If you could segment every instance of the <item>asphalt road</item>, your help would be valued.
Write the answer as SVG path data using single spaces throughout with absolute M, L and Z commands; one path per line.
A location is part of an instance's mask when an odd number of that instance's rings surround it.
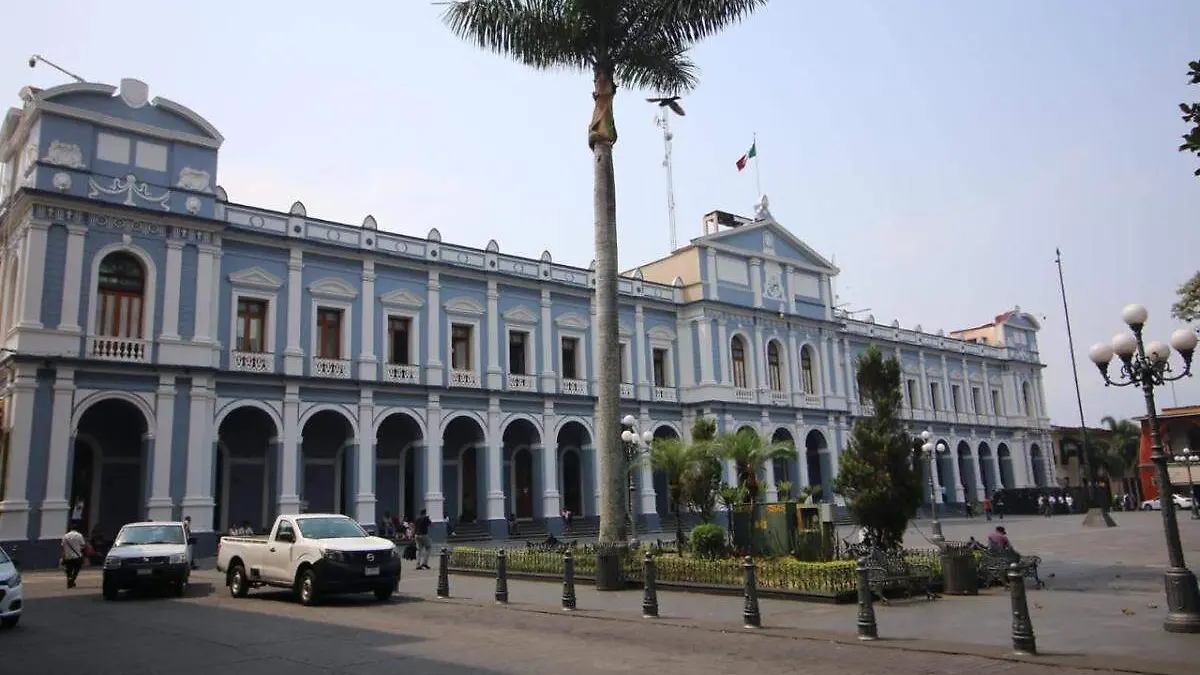
M 1004 649 L 987 656 L 958 654 L 956 647 L 917 646 L 901 640 L 862 645 L 851 640 L 804 638 L 786 631 L 747 632 L 734 627 L 688 627 L 630 617 L 568 614 L 526 606 L 499 607 L 483 600 L 432 598 L 429 576 L 408 576 L 395 600 L 382 605 L 365 596 L 342 599 L 317 608 L 302 608 L 286 593 L 260 591 L 245 599 L 232 599 L 213 571 L 199 572 L 186 598 L 135 597 L 107 603 L 100 598 L 98 574 L 88 571 L 77 589 L 66 589 L 61 576 L 51 573 L 30 574 L 26 580 L 27 613 L 18 629 L 0 633 L 0 675 L 85 673 L 95 675 L 216 673 L 222 675 L 405 673 L 436 674 L 546 673 L 556 675 L 651 671 L 693 675 L 753 672 L 833 675 L 873 673 L 933 675 L 984 672 L 1012 675 L 1096 672 L 1006 659 Z

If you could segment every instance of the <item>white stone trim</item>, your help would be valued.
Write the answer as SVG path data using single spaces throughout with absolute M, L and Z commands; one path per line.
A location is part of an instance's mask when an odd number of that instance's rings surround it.
M 182 277 L 182 254 L 185 242 L 178 240 L 167 240 L 166 245 L 166 259 L 163 318 L 163 324 L 160 336 L 162 340 L 170 341 L 179 340 L 179 317 Z
M 444 306 L 446 313 L 467 316 L 481 316 L 485 314 L 485 308 L 471 298 L 460 296 L 447 301 Z
M 419 366 L 420 356 L 420 320 L 421 316 L 420 311 L 410 308 L 406 309 L 399 305 L 392 304 L 383 306 L 383 318 L 380 329 L 380 343 L 383 349 L 381 361 L 386 364 L 394 363 L 391 359 L 391 345 L 389 324 L 391 318 L 406 318 L 410 321 L 409 330 L 408 358 L 407 365 Z
M 319 358 L 327 358 L 320 355 L 318 350 L 319 340 L 318 310 L 322 308 L 340 310 L 342 314 L 340 325 L 340 349 L 337 358 L 341 360 L 352 360 L 354 352 L 353 345 L 351 345 L 353 320 L 353 300 L 335 299 L 330 295 L 319 294 L 312 294 L 311 300 L 310 327 L 310 338 L 309 357 L 310 371 L 312 359 Z
M 240 346 L 237 342 L 238 308 L 238 302 L 240 298 L 265 301 L 266 305 L 264 320 L 263 354 L 275 355 L 277 348 L 277 328 L 276 323 L 278 294 L 248 286 L 244 287 L 235 284 L 231 286 L 230 295 L 231 301 L 230 308 L 229 329 L 227 346 L 229 351 L 240 351 Z M 274 363 L 272 359 L 272 370 L 274 370 Z
M 502 315 L 506 323 L 510 325 L 525 326 L 532 327 L 538 323 L 538 317 L 532 310 L 525 306 L 521 305 L 508 310 Z
M 574 312 L 570 312 L 558 316 L 554 321 L 557 326 L 561 329 L 567 329 L 581 332 L 587 330 L 589 323 L 587 319 Z
M 535 326 L 531 324 L 522 324 L 508 323 L 505 327 L 505 357 L 506 365 L 505 372 L 509 374 L 517 374 L 536 379 L 537 375 L 537 369 L 534 360 L 534 342 L 536 338 Z M 511 344 L 513 332 L 525 333 L 526 337 L 525 346 L 524 345 L 526 373 L 513 373 L 511 359 Z
M 340 277 L 326 277 L 309 284 L 309 293 L 314 298 L 324 300 L 347 302 L 351 302 L 357 298 L 359 294 L 357 289 Z
M 453 349 L 453 325 L 459 325 L 471 327 L 471 361 L 470 368 L 466 370 L 480 376 L 482 372 L 481 363 L 481 320 L 476 316 L 446 314 L 445 319 L 445 330 L 446 338 L 444 343 L 445 355 L 444 361 L 448 370 L 456 370 L 452 359 Z
M 575 377 L 570 379 L 585 381 L 589 380 L 589 351 L 586 330 L 566 328 L 560 323 L 557 338 L 557 355 L 560 362 L 558 371 L 560 377 L 566 378 L 564 365 L 562 361 L 562 350 L 565 339 L 574 339 L 577 343 L 577 348 L 575 368 Z
M 649 339 L 650 361 L 651 370 L 648 379 L 652 387 L 673 388 L 678 387 L 675 374 L 674 332 L 668 331 L 657 332 L 659 327 L 650 330 L 648 335 Z M 666 351 L 664 376 L 666 381 L 662 383 L 653 382 L 653 353 L 655 349 L 662 349 Z M 671 338 L 656 337 L 665 333 L 670 333 Z
M 236 287 L 276 293 L 283 287 L 283 280 L 259 267 L 253 267 L 231 273 L 227 276 L 231 284 Z
M 386 310 L 403 309 L 418 310 L 424 306 L 425 302 L 423 299 L 404 288 L 399 288 L 379 296 L 380 305 Z
M 86 230 L 82 225 L 67 225 L 68 236 L 66 251 L 66 259 L 64 271 L 59 331 L 77 333 L 82 330 L 79 324 L 80 289 L 84 255 Z
M 96 312 L 98 297 L 99 268 L 102 261 L 107 255 L 117 252 L 127 252 L 135 256 L 142 263 L 145 273 L 145 281 L 142 304 L 143 313 L 142 320 L 142 340 L 149 340 L 153 338 L 157 279 L 157 269 L 151 256 L 143 249 L 132 244 L 132 243 L 111 243 L 99 249 L 93 256 L 89 286 L 89 295 L 87 329 L 88 335 L 94 335 L 96 330 Z

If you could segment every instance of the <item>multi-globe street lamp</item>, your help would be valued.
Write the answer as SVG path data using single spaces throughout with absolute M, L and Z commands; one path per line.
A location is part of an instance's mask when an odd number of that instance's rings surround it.
M 928 462 L 928 479 L 931 513 L 932 517 L 931 528 L 931 541 L 935 543 L 945 542 L 941 524 L 938 518 L 934 476 L 935 464 L 938 454 L 946 451 L 948 447 L 943 443 L 939 442 L 936 446 L 931 442 L 932 432 L 928 429 L 920 433 L 923 444 L 921 449 Z
M 627 511 L 630 528 L 630 541 L 636 539 L 636 485 L 634 474 L 638 458 L 646 452 L 653 440 L 653 433 L 647 430 L 639 434 L 637 428 L 637 419 L 632 415 L 626 415 L 621 421 L 624 428 L 621 434 L 626 461 L 624 465 L 627 477 L 628 489 Z
M 1161 512 L 1166 539 L 1169 564 L 1165 577 L 1168 613 L 1163 626 L 1169 632 L 1200 633 L 1200 592 L 1195 575 L 1186 567 L 1181 542 L 1168 466 L 1160 433 L 1153 388 L 1190 375 L 1193 355 L 1198 341 L 1196 334 L 1187 329 L 1178 329 L 1171 334 L 1171 346 L 1157 341 L 1144 344 L 1142 331 L 1149 314 L 1143 305 L 1133 304 L 1123 307 L 1122 316 L 1131 332 L 1124 331 L 1115 335 L 1110 344 L 1100 343 L 1090 349 L 1089 356 L 1099 369 L 1107 386 L 1139 386 L 1144 394 L 1151 442 L 1151 460 L 1156 468 L 1160 493 Z M 1180 353 L 1184 363 L 1183 371 L 1174 376 L 1169 361 L 1172 347 Z M 1109 376 L 1108 368 L 1114 354 L 1122 361 L 1120 373 L 1115 380 Z
M 1189 448 L 1184 448 L 1176 459 L 1180 463 L 1184 464 L 1188 481 L 1188 495 L 1191 505 L 1191 515 L 1192 519 L 1200 519 L 1200 499 L 1197 499 L 1197 491 L 1195 490 L 1192 471 L 1193 464 L 1200 464 L 1200 451 L 1194 451 Z

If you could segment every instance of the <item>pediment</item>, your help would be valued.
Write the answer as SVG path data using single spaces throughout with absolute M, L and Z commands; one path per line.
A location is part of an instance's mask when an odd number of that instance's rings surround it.
M 648 337 L 653 340 L 674 341 L 676 337 L 674 330 L 661 326 L 656 326 L 647 332 Z
M 562 328 L 582 330 L 586 330 L 589 325 L 589 321 L 583 317 L 575 313 L 569 313 L 558 316 L 555 320 L 556 325 Z
M 259 267 L 253 267 L 228 274 L 228 278 L 231 284 L 240 288 L 251 288 L 276 292 L 283 286 L 283 281 L 274 275 Z
M 618 331 L 619 336 L 624 337 L 630 337 L 632 334 L 632 332 L 628 326 L 628 325 L 623 322 L 619 322 Z
M 474 300 L 470 298 L 460 296 L 447 301 L 444 305 L 445 310 L 450 313 L 473 315 L 482 315 L 485 311 L 484 307 Z
M 382 306 L 390 307 L 411 308 L 415 309 L 422 307 L 424 303 L 423 299 L 403 287 L 378 296 Z
M 728 228 L 693 240 L 693 244 L 708 244 L 718 249 L 744 257 L 760 257 L 815 272 L 836 275 L 841 270 L 771 218 L 734 228 Z
M 503 317 L 507 323 L 520 324 L 536 324 L 538 321 L 538 316 L 529 308 L 525 306 L 517 306 L 503 313 Z
M 358 290 L 343 279 L 336 277 L 327 277 L 316 281 L 309 285 L 309 291 L 315 297 L 336 300 L 349 301 L 358 298 Z

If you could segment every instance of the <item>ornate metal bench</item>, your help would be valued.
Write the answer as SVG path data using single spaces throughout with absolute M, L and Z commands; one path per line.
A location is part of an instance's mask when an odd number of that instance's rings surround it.
M 901 552 L 892 552 L 875 549 L 867 557 L 867 566 L 869 590 L 885 604 L 890 604 L 883 591 L 898 588 L 904 589 L 907 597 L 912 597 L 918 592 L 923 593 L 928 600 L 936 599 L 936 595 L 932 591 L 931 586 L 934 575 L 932 568 L 925 564 L 908 562 Z
M 982 551 L 978 568 L 981 583 L 986 586 L 998 583 L 1007 586 L 1007 573 L 1009 566 L 1013 563 L 1017 563 L 1023 577 L 1034 582 L 1034 587 L 1038 589 L 1045 588 L 1045 583 L 1039 576 L 1040 557 L 1035 555 L 1023 556 L 1011 550 L 986 549 Z

